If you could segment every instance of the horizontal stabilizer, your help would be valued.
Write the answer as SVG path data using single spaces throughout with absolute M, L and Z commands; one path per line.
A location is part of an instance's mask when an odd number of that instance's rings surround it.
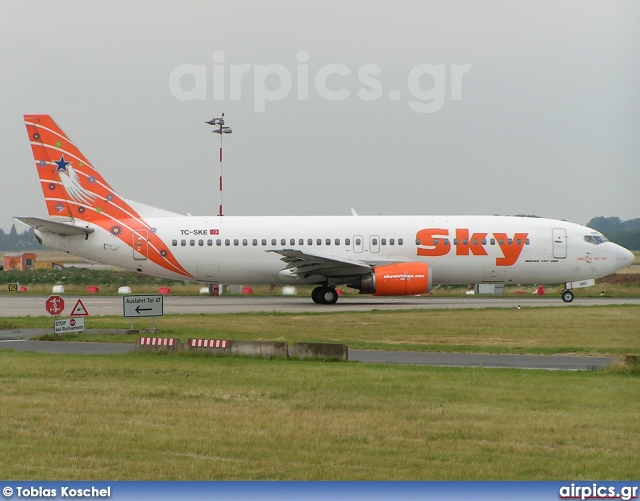
M 77 226 L 33 217 L 16 217 L 16 219 L 38 231 L 47 232 L 63 236 L 78 235 L 87 235 L 95 231 L 93 228 Z

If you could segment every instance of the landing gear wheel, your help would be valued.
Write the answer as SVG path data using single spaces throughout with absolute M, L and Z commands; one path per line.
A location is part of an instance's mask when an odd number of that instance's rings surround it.
M 572 302 L 574 298 L 574 294 L 569 290 L 566 290 L 562 292 L 562 300 L 567 303 L 568 303 Z
M 335 288 L 326 286 L 320 286 L 313 289 L 311 296 L 313 301 L 318 304 L 326 304 L 331 305 L 336 303 L 338 299 L 338 294 Z
M 319 295 L 323 304 L 333 305 L 337 302 L 338 298 L 338 294 L 334 287 L 323 287 Z
M 320 293 L 323 288 L 322 286 L 317 286 L 319 287 L 316 287 L 312 290 L 311 297 L 314 303 L 319 304 L 321 303 L 320 294 Z

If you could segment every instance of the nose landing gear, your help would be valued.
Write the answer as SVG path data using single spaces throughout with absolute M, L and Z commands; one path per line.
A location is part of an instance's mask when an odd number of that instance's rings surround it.
M 574 294 L 569 290 L 564 290 L 561 296 L 563 301 L 567 303 L 568 303 L 572 302 L 574 298 Z

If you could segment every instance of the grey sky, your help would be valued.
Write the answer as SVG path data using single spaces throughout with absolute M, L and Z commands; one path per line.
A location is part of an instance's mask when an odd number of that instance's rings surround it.
M 21 115 L 28 113 L 50 114 L 121 196 L 177 212 L 200 215 L 217 213 L 218 139 L 203 122 L 223 112 L 234 133 L 224 138 L 224 215 L 349 214 L 352 206 L 362 214 L 533 214 L 584 223 L 598 215 L 640 218 L 640 3 L 633 1 L 586 2 L 582 1 L 467 2 L 459 1 L 262 2 L 254 1 L 0 1 L 2 180 L 0 184 L 0 227 L 9 230 L 13 216 L 47 215 Z M 408 83 L 411 70 L 423 64 L 444 66 L 446 97 L 440 111 L 419 114 L 407 104 L 414 99 Z M 265 103 L 265 112 L 255 112 L 255 65 L 282 65 L 293 77 L 292 89 L 283 99 Z M 172 70 L 183 64 L 206 66 L 206 99 L 183 101 L 172 95 L 169 83 Z M 352 71 L 349 76 L 331 75 L 326 82 L 330 91 L 349 90 L 348 98 L 330 102 L 314 89 L 316 74 L 329 65 L 341 65 Z M 378 65 L 382 96 L 374 100 L 362 100 L 356 92 L 370 89 L 359 80 L 358 69 L 367 64 Z M 214 51 L 225 52 L 226 99 L 213 100 Z M 308 52 L 308 100 L 297 99 L 298 52 Z M 241 99 L 230 100 L 229 67 L 248 63 L 250 72 L 242 78 Z M 470 71 L 462 77 L 461 100 L 452 100 L 450 74 L 453 65 L 470 65 Z M 194 79 L 188 76 L 179 81 L 184 90 L 192 90 Z M 427 91 L 435 82 L 427 75 L 418 82 Z M 274 75 L 266 81 L 273 91 L 281 82 Z M 400 91 L 400 100 L 391 100 L 390 91 Z

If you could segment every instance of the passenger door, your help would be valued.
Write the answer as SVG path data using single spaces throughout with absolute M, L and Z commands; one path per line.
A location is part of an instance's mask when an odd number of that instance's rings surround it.
M 556 259 L 563 259 L 567 257 L 567 234 L 565 229 L 561 228 L 553 228 L 553 257 Z
M 148 230 L 144 229 L 133 229 L 132 237 L 133 239 L 132 246 L 133 244 L 133 256 L 134 260 L 147 260 L 148 256 Z

